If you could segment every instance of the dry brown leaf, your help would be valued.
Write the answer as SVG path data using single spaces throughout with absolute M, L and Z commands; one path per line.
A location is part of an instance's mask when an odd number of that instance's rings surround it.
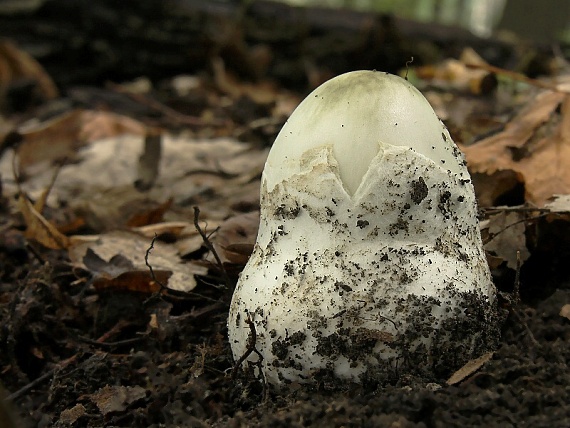
M 567 161 L 570 157 L 570 98 L 567 94 L 546 91 L 541 93 L 508 124 L 503 131 L 468 147 L 462 147 L 471 172 L 490 174 L 503 170 L 511 170 L 516 172 L 524 182 L 527 201 L 542 207 L 553 194 L 570 193 L 570 169 L 567 165 Z M 555 111 L 561 106 L 560 119 L 557 123 Z
M 18 158 L 20 167 L 24 170 L 35 164 L 46 162 L 50 163 L 54 161 L 74 157 L 78 149 L 82 144 L 79 138 L 79 131 L 82 125 L 82 110 L 77 109 L 65 113 L 44 123 L 23 126 L 18 129 L 18 133 L 22 136 L 22 140 L 17 149 Z
M 172 272 L 161 270 L 153 270 L 154 278 L 148 269 L 144 271 L 138 270 L 125 272 L 114 277 L 110 278 L 99 276 L 94 279 L 93 284 L 95 290 L 99 292 L 106 291 L 128 291 L 146 294 L 151 294 L 161 292 L 167 285 Z
M 454 373 L 451 376 L 446 382 L 448 385 L 452 385 L 456 384 L 460 382 L 477 371 L 493 357 L 494 352 L 488 352 L 477 358 L 469 361 L 462 367 Z
M 497 86 L 497 81 L 494 75 L 483 69 L 475 69 L 467 66 L 470 64 L 486 65 L 486 62 L 471 48 L 465 48 L 458 60 L 454 59 L 449 59 L 444 61 L 437 65 L 429 65 L 418 67 L 414 69 L 418 77 L 425 80 L 429 80 L 441 87 L 468 92 L 474 94 L 483 94 L 491 92 Z
M 235 216 L 225 221 L 220 227 L 218 231 L 212 240 L 215 248 L 223 263 L 229 263 L 241 265 L 245 265 L 252 251 L 256 240 L 259 224 L 259 211 L 247 213 Z M 212 255 L 207 256 L 213 261 Z
M 144 388 L 137 385 L 133 387 L 117 386 L 111 386 L 107 385 L 95 393 L 88 395 L 90 399 L 99 409 L 102 414 L 105 415 L 116 412 L 121 412 L 127 409 L 127 406 L 138 400 L 142 399 L 146 397 L 146 391 Z
M 130 221 L 133 226 L 143 225 L 148 220 L 160 218 L 166 210 L 164 204 L 153 200 L 145 194 L 140 192 L 132 185 L 118 185 L 108 189 L 110 190 L 90 192 L 86 189 L 71 200 L 70 205 L 74 211 L 84 218 L 87 225 L 98 233 L 123 228 L 128 225 L 124 222 Z
M 570 319 L 570 304 L 565 304 L 561 309 L 559 315 L 568 319 L 569 321 Z
M 48 221 L 39 213 L 36 210 L 24 193 L 20 193 L 18 201 L 18 207 L 24 218 L 27 228 L 25 234 L 26 238 L 34 240 L 48 248 L 55 249 L 64 249 L 68 247 L 70 242 L 68 237 L 60 233 L 55 226 Z
M 77 404 L 73 407 L 68 409 L 63 410 L 60 415 L 59 422 L 60 424 L 64 424 L 69 426 L 73 425 L 76 421 L 87 413 L 86 408 L 81 404 Z
M 140 227 L 161 222 L 166 211 L 169 210 L 173 202 L 173 198 L 169 198 L 168 200 L 156 207 L 150 209 L 143 212 L 139 212 L 130 217 L 126 224 L 129 227 Z
M 144 136 L 147 132 L 147 127 L 143 123 L 129 117 L 115 113 L 100 111 L 85 111 L 82 116 L 82 124 L 79 136 L 83 141 L 91 142 L 126 134 L 140 136 Z
M 134 135 L 145 135 L 147 129 L 145 125 L 133 119 L 112 113 L 87 111 L 79 109 L 74 109 L 45 122 L 26 124 L 20 127 L 18 131 L 22 139 L 17 148 L 20 166 L 25 170 L 35 164 L 71 158 L 75 157 L 78 150 L 87 143 L 106 138 L 129 134 Z
M 36 81 L 41 95 L 46 99 L 57 98 L 58 92 L 56 85 L 40 64 L 29 54 L 19 49 L 13 43 L 3 39 L 0 43 L 0 90 L 4 91 L 11 84 L 20 79 L 30 79 Z
M 254 243 L 239 243 L 237 244 L 231 244 L 223 247 L 223 254 L 229 263 L 244 266 L 247 262 L 254 249 Z
M 185 257 L 192 253 L 201 249 L 203 245 L 203 238 L 200 236 L 193 223 L 185 222 L 165 222 L 133 229 L 138 233 L 149 238 L 166 235 L 176 238 L 176 242 L 173 243 L 177 250 L 180 257 Z M 216 230 L 223 222 L 216 220 L 199 220 L 200 227 L 207 232 Z
M 83 218 L 87 226 L 97 232 L 107 231 L 126 226 L 124 222 L 135 214 L 154 209 L 167 198 L 173 197 L 176 208 L 168 210 L 163 218 L 167 221 L 187 220 L 193 217 L 192 205 L 199 205 L 210 225 L 210 231 L 214 229 L 213 222 L 225 219 L 238 212 L 249 211 L 259 206 L 259 179 L 268 150 L 252 150 L 248 144 L 231 139 L 200 140 L 184 137 L 174 138 L 166 136 L 163 141 L 163 152 L 158 179 L 152 188 L 145 192 L 138 191 L 133 184 L 136 180 L 137 160 L 142 152 L 143 141 L 140 137 L 124 136 L 94 142 L 80 149 L 76 163 L 62 165 L 48 201 L 55 206 L 64 203 L 75 216 Z M 36 200 L 53 179 L 53 170 L 48 170 L 27 176 L 26 189 Z M 0 175 L 11 175 L 12 167 L 9 155 L 0 159 Z M 17 194 L 17 187 L 8 182 L 3 189 L 6 195 Z
M 96 291 L 130 291 L 148 294 L 160 292 L 167 283 L 172 273 L 171 271 L 159 270 L 153 270 L 152 274 L 149 269 L 141 270 L 137 270 L 133 265 L 129 259 L 120 254 L 113 256 L 108 262 L 97 255 L 94 251 L 88 248 L 82 262 L 93 276 L 93 284 Z
M 157 290 L 157 284 L 152 284 L 152 277 L 145 261 L 145 257 L 152 240 L 132 232 L 122 231 L 117 231 L 83 240 L 73 237 L 72 244 L 68 250 L 71 261 L 77 266 L 93 271 L 106 280 L 100 286 L 105 286 L 133 289 L 138 291 Z M 203 275 L 207 274 L 207 268 L 195 264 L 191 262 L 182 262 L 174 245 L 170 245 L 155 241 L 154 247 L 149 255 L 148 260 L 153 269 L 158 280 L 170 289 L 187 292 L 192 290 L 196 285 L 195 275 Z
M 151 329 L 158 329 L 159 325 L 158 324 L 157 316 L 154 312 L 152 315 L 151 313 L 150 319 L 148 324 Z
M 491 239 L 485 245 L 485 250 L 507 262 L 507 266 L 512 269 L 516 269 L 517 265 L 517 252 L 520 251 L 520 259 L 522 263 L 527 260 L 530 254 L 526 246 L 525 225 L 525 214 L 518 212 L 501 212 L 490 217 L 487 226 L 489 234 Z
M 192 228 L 195 232 L 195 228 L 192 223 L 179 221 L 177 222 L 166 222 L 151 224 L 144 226 L 135 228 L 135 231 L 140 234 L 149 238 L 153 238 L 155 236 L 165 235 L 166 234 L 171 235 L 177 238 L 186 235 L 185 230 Z

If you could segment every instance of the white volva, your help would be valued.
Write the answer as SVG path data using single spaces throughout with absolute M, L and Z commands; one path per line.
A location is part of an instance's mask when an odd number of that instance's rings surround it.
M 228 323 L 230 344 L 236 361 L 246 353 L 251 339 L 250 319 L 256 331 L 255 348 L 263 357 L 260 363 L 265 378 L 272 384 L 331 382 L 380 382 L 406 373 L 440 380 L 472 358 L 494 348 L 498 339 L 494 289 L 484 254 L 478 226 L 476 200 L 464 159 L 445 128 L 421 93 L 404 79 L 382 72 L 356 71 L 333 78 L 313 91 L 296 109 L 275 140 L 264 168 L 261 190 L 261 221 L 255 249 L 237 284 L 232 300 Z M 257 362 L 261 357 L 252 351 L 247 360 Z

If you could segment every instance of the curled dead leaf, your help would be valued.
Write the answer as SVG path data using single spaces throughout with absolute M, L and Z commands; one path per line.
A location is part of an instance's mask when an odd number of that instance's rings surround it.
M 70 243 L 69 238 L 58 231 L 56 227 L 43 217 L 34 207 L 24 193 L 20 193 L 18 201 L 18 207 L 24 218 L 27 228 L 25 234 L 26 238 L 34 240 L 46 247 L 52 249 L 67 249 Z
M 491 175 L 497 171 L 514 171 L 524 183 L 526 200 L 540 207 L 544 205 L 553 194 L 570 194 L 570 168 L 567 168 L 566 160 L 570 158 L 570 96 L 564 93 L 548 91 L 540 93 L 515 116 L 505 127 L 503 131 L 467 147 L 462 147 L 471 172 Z
M 469 361 L 462 367 L 454 373 L 451 376 L 446 382 L 449 385 L 453 385 L 458 383 L 462 381 L 466 378 L 474 373 L 478 370 L 485 364 L 490 361 L 494 354 L 494 352 L 488 352 L 477 358 Z
M 58 91 L 56 85 L 40 64 L 28 53 L 20 49 L 13 43 L 7 40 L 2 40 L 0 43 L 0 89 L 3 93 L 9 85 L 18 80 L 27 79 L 35 81 L 42 96 L 46 99 L 52 99 L 58 96 Z

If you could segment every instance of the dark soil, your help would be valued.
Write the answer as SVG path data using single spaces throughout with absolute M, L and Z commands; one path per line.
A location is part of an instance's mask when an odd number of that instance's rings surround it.
M 1 378 L 22 421 L 22 426 L 156 426 L 392 426 L 396 427 L 499 426 L 566 427 L 570 420 L 570 346 L 570 321 L 558 314 L 563 304 L 570 301 L 569 282 L 561 283 L 553 293 L 530 304 L 522 303 L 512 309 L 504 325 L 501 343 L 493 358 L 478 371 L 457 385 L 447 387 L 444 382 L 426 384 L 420 379 L 401 377 L 397 382 L 372 389 L 348 384 L 343 391 L 332 391 L 326 381 L 311 389 L 303 388 L 278 392 L 264 386 L 245 371 L 232 372 L 234 366 L 226 336 L 226 321 L 231 290 L 200 284 L 199 293 L 180 296 L 153 296 L 124 293 L 97 294 L 90 288 L 87 272 L 74 272 L 51 252 L 32 252 L 12 241 L 13 246 L 1 248 L 2 282 L 0 286 L 1 335 L 2 351 L 0 355 Z M 152 313 L 157 316 L 159 328 L 150 329 L 146 326 Z M 73 408 L 82 412 L 74 423 L 66 423 Z
M 317 386 L 277 391 L 264 384 L 243 367 L 236 370 L 227 338 L 226 320 L 239 267 L 232 270 L 228 285 L 215 265 L 191 293 L 148 294 L 118 289 L 96 290 L 91 273 L 73 268 L 65 252 L 45 249 L 25 239 L 22 221 L 3 198 L 0 180 L 0 389 L 0 428 L 27 427 L 259 427 L 462 427 L 471 426 L 570 427 L 570 319 L 560 315 L 562 307 L 570 303 L 570 222 L 535 227 L 532 254 L 521 270 L 520 301 L 511 297 L 515 273 L 502 267 L 493 273 L 501 294 L 505 317 L 500 344 L 492 359 L 470 376 L 452 386 L 401 375 L 391 383 L 371 386 L 347 385 L 340 391 L 324 378 Z M 35 16 L 41 24 L 32 33 L 26 17 L 3 17 L 4 31 L 24 45 L 46 41 L 45 67 L 61 86 L 82 81 L 92 84 L 144 75 L 151 55 L 125 56 L 125 51 L 136 55 L 145 50 L 163 53 L 151 68 L 159 78 L 181 72 L 189 62 L 206 74 L 210 58 L 220 55 L 230 66 L 232 57 L 241 65 L 248 58 L 252 69 L 241 72 L 252 81 L 258 72 L 255 61 L 238 49 L 251 41 L 253 36 L 232 38 L 218 46 L 210 40 L 203 44 L 197 35 L 204 35 L 202 15 L 190 14 L 192 27 L 170 25 L 171 16 L 156 15 L 164 32 L 132 30 L 115 21 L 124 15 L 106 12 L 119 2 L 100 2 L 107 6 L 96 17 L 101 20 L 88 27 L 51 7 L 63 7 L 70 13 L 81 5 L 81 17 L 91 10 L 92 2 L 48 1 Z M 273 48 L 277 56 L 268 76 L 282 85 L 306 91 L 308 78 L 303 53 L 327 34 L 323 28 L 306 35 L 304 26 L 291 34 L 287 25 L 262 31 L 256 23 L 250 33 L 263 35 L 265 44 L 271 44 L 271 30 L 282 31 Z M 417 49 L 417 41 L 391 37 L 393 22 L 378 21 L 381 47 L 372 47 L 388 54 L 394 64 L 376 62 L 359 66 L 381 69 L 400 68 Z M 122 52 L 102 58 L 121 58 L 121 62 L 81 66 L 84 58 L 101 59 L 101 54 L 90 54 L 98 46 L 114 54 L 116 33 L 100 41 L 96 36 L 126 30 L 121 40 L 134 41 Z M 332 46 L 316 63 L 333 64 L 317 80 L 342 71 L 353 56 L 337 51 L 337 38 L 321 41 Z M 181 40 L 174 38 L 170 50 L 145 38 L 168 31 L 188 37 Z M 506 58 L 503 44 L 492 46 L 495 57 Z M 234 105 L 245 123 L 257 119 Z M 259 137 L 268 146 L 278 129 Z M 79 39 L 81 57 L 68 54 Z M 60 17 L 66 17 L 67 32 L 61 32 Z M 418 184 L 416 192 L 419 201 L 424 189 Z M 339 55 L 344 55 L 343 67 L 337 67 Z M 362 50 L 367 60 L 370 49 L 366 44 Z M 319 11 L 307 16 L 327 18 Z M 458 46 L 450 44 L 442 57 Z M 125 16 L 138 9 L 125 7 Z M 360 30 L 361 16 L 353 27 Z M 299 42 L 305 36 L 304 51 Z M 398 48 L 398 57 L 389 53 Z M 8 414 L 18 420 L 10 423 Z M 84 33 L 83 39 L 71 36 Z M 336 27 L 329 32 L 339 34 Z

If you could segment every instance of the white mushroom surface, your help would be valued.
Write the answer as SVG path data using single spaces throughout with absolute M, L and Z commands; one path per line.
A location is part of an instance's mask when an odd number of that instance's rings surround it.
M 246 359 L 261 366 L 265 379 L 272 384 L 334 382 L 378 383 L 405 374 L 419 375 L 431 381 L 444 378 L 471 359 L 495 347 L 498 340 L 495 292 L 480 238 L 475 195 L 463 157 L 445 128 L 421 93 L 404 79 L 383 72 L 357 71 L 338 76 L 317 88 L 299 105 L 281 131 L 270 152 L 262 177 L 260 227 L 254 251 L 238 282 L 230 308 L 228 324 L 230 342 L 236 362 L 251 348 L 251 320 L 256 333 L 255 350 Z

